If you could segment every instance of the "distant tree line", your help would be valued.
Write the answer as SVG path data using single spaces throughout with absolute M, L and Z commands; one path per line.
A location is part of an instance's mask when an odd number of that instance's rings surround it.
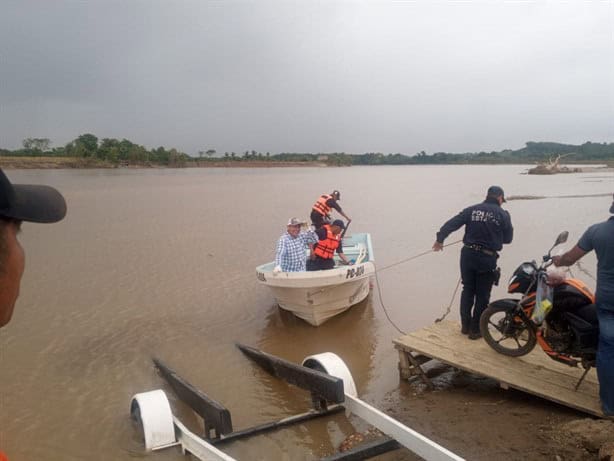
M 181 165 L 191 160 L 192 158 L 174 148 L 168 149 L 161 147 L 149 150 L 126 139 L 119 140 L 111 138 L 104 138 L 100 141 L 97 136 L 88 133 L 79 136 L 64 146 L 52 148 L 50 140 L 46 138 L 27 138 L 22 141 L 23 149 L 12 150 L 0 149 L 0 156 L 33 157 L 71 157 L 114 164 L 139 165 L 153 164 L 174 166 Z
M 126 139 L 104 138 L 100 140 L 97 136 L 88 133 L 79 136 L 64 146 L 52 148 L 49 138 L 28 138 L 23 140 L 23 148 L 14 150 L 0 149 L 0 156 L 33 156 L 70 157 L 119 165 L 152 165 L 185 166 L 210 162 L 292 162 L 322 164 L 334 166 L 365 165 L 468 164 L 502 164 L 542 162 L 558 155 L 565 155 L 566 162 L 614 162 L 614 143 L 597 143 L 587 142 L 581 145 L 574 145 L 549 142 L 527 142 L 524 148 L 516 150 L 507 149 L 503 151 L 454 153 L 438 152 L 429 155 L 424 151 L 410 155 L 399 153 L 371 153 L 357 154 L 335 153 L 281 153 L 275 154 L 247 150 L 241 153 L 231 152 L 217 153 L 215 149 L 200 150 L 196 158 L 173 148 L 169 149 L 160 147 L 149 150 Z

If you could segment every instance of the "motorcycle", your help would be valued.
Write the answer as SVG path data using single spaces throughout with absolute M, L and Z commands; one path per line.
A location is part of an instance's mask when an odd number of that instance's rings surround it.
M 575 387 L 576 391 L 589 370 L 595 365 L 599 331 L 594 295 L 584 283 L 577 279 L 558 276 L 547 271 L 552 262 L 551 252 L 558 245 L 567 241 L 568 231 L 560 234 L 539 265 L 534 261 L 522 263 L 514 272 L 508 283 L 508 293 L 518 293 L 523 295 L 520 299 L 500 299 L 489 304 L 482 314 L 480 320 L 480 332 L 488 345 L 501 354 L 516 357 L 528 354 L 538 344 L 547 355 L 554 360 L 573 367 L 582 366 L 585 371 Z

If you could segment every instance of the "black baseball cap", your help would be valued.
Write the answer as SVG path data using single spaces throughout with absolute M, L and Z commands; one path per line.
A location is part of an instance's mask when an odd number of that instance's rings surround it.
M 332 223 L 333 226 L 337 226 L 341 228 L 341 229 L 345 229 L 345 225 L 342 220 L 336 219 L 338 220 L 334 220 Z
M 12 184 L 0 168 L 0 217 L 8 218 L 17 220 L 40 223 L 51 223 L 59 221 L 65 217 L 67 209 L 65 200 L 61 193 L 52 187 L 44 185 L 36 185 Z
M 503 200 L 501 201 L 506 202 L 503 189 L 498 186 L 494 185 L 489 187 L 487 192 L 487 196 L 493 197 L 497 197 L 501 196 Z

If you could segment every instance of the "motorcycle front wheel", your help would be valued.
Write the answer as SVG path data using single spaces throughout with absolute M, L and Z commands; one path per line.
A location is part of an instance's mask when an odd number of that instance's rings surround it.
M 507 306 L 497 306 L 492 304 L 482 312 L 480 320 L 480 331 L 485 341 L 496 351 L 504 355 L 516 357 L 526 355 L 535 347 L 537 340 L 534 330 L 529 320 L 521 317 L 516 313 L 514 309 Z

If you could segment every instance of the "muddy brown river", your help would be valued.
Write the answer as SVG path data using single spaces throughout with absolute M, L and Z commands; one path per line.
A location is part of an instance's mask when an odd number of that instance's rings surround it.
M 310 395 L 266 375 L 239 352 L 234 342 L 242 342 L 296 362 L 311 354 L 332 350 L 346 361 L 353 375 L 361 398 L 377 406 L 389 391 L 398 387 L 397 356 L 391 342 L 398 333 L 388 321 L 375 291 L 363 302 L 317 329 L 279 309 L 267 288 L 256 283 L 255 266 L 273 259 L 275 244 L 290 216 L 307 217 L 318 194 L 340 189 L 343 209 L 353 219 L 349 231 L 371 232 L 376 262 L 383 267 L 430 249 L 440 224 L 464 207 L 482 200 L 488 185 L 500 184 L 509 196 L 576 196 L 563 199 L 511 200 L 504 206 L 510 211 L 515 229 L 514 243 L 504 249 L 500 262 L 504 282 L 521 261 L 540 257 L 562 229 L 570 232 L 569 248 L 588 225 L 607 218 L 610 197 L 581 197 L 614 191 L 614 174 L 608 173 L 527 176 L 525 166 L 406 166 L 390 167 L 234 169 L 8 170 L 12 182 L 52 184 L 63 192 L 70 207 L 65 221 L 51 225 L 24 224 L 21 239 L 27 254 L 26 272 L 13 321 L 0 331 L 0 446 L 12 460 L 130 460 L 143 457 L 158 461 L 185 459 L 177 448 L 146 455 L 137 432 L 129 417 L 129 401 L 134 393 L 161 388 L 167 390 L 174 411 L 196 432 L 200 423 L 155 372 L 150 358 L 159 357 L 192 383 L 228 407 L 236 430 L 307 410 Z M 379 273 L 384 304 L 394 322 L 405 331 L 425 326 L 444 313 L 458 279 L 458 244 Z M 234 443 L 223 449 L 232 456 L 245 460 L 311 460 L 332 453 L 346 436 L 365 426 L 342 414 Z M 582 265 L 595 274 L 595 256 L 587 255 Z M 493 291 L 493 297 L 504 295 L 504 283 Z M 594 283 L 587 275 L 577 274 L 594 288 Z M 458 319 L 456 299 L 450 317 Z M 457 231 L 448 241 L 459 240 L 463 235 Z

